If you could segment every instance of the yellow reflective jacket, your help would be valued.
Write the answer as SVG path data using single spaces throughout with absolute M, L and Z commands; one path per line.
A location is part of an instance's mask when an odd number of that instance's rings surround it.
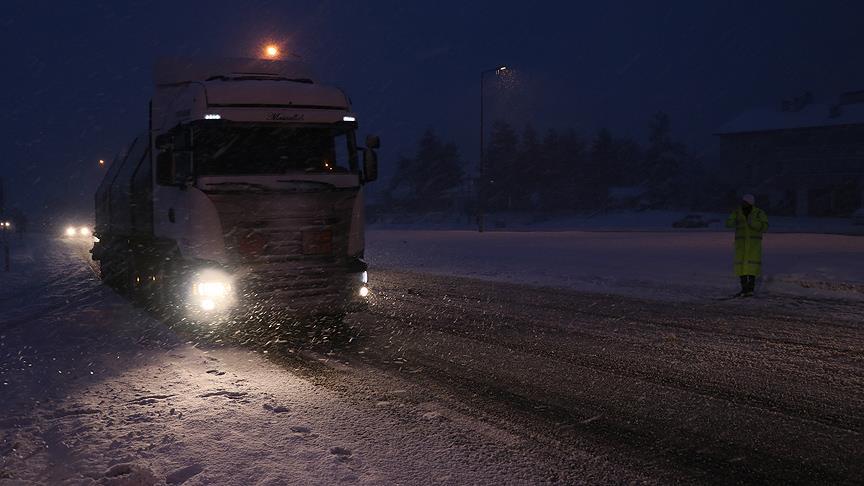
M 768 219 L 765 212 L 754 206 L 749 215 L 745 216 L 741 208 L 736 209 L 727 219 L 725 223 L 726 227 L 735 229 L 735 249 L 734 268 L 736 275 L 761 275 L 762 251 L 762 242 L 763 234 L 768 228 Z

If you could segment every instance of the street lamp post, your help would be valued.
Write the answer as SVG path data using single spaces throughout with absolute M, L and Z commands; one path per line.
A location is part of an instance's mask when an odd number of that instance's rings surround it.
M 477 203 L 478 207 L 477 221 L 478 227 L 478 232 L 484 232 L 484 208 L 486 193 L 485 189 L 486 185 L 485 174 L 485 163 L 484 154 L 485 150 L 484 143 L 484 83 L 485 75 L 492 72 L 499 73 L 508 69 L 505 65 L 481 71 L 480 78 L 480 156 L 478 166 Z

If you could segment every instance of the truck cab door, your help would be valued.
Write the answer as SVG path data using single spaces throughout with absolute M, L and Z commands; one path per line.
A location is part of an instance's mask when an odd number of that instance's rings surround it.
M 174 241 L 183 257 L 221 262 L 226 260 L 221 221 L 215 206 L 206 194 L 195 186 L 194 155 L 190 144 L 176 143 L 176 138 L 163 138 L 157 142 L 156 168 L 154 176 L 154 233 L 157 237 Z

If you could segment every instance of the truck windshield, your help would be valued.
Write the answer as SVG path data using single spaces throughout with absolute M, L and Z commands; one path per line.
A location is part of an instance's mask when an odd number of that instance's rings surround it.
M 356 170 L 356 151 L 352 128 L 346 127 L 322 126 L 292 126 L 268 124 L 222 124 L 196 127 L 194 133 L 194 147 L 196 171 L 200 175 L 252 175 L 283 174 L 291 172 L 347 172 Z

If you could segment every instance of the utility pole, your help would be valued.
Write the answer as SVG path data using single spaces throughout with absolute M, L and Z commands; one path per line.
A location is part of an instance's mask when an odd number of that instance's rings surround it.
M 497 74 L 508 69 L 505 65 L 498 67 L 481 71 L 480 78 L 480 156 L 478 164 L 478 178 L 476 190 L 477 194 L 477 216 L 478 232 L 484 232 L 485 203 L 486 193 L 485 159 L 484 155 L 485 151 L 484 138 L 484 83 L 485 75 L 494 72 Z

